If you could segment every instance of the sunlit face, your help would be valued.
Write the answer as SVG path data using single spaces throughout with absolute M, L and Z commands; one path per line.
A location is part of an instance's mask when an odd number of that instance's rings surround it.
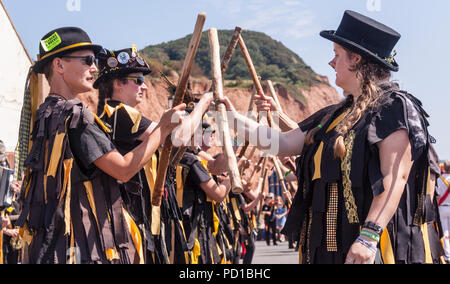
M 95 64 L 88 66 L 83 58 L 64 58 L 60 61 L 64 68 L 62 76 L 64 81 L 73 93 L 77 94 L 87 92 L 93 90 L 94 75 L 98 70 Z M 81 56 L 81 57 L 90 55 L 94 57 L 94 52 L 90 50 L 80 50 L 66 55 L 73 56 Z
M 335 55 L 333 59 L 329 64 L 336 72 L 336 85 L 342 88 L 347 93 L 351 93 L 354 89 L 358 82 L 355 71 L 351 71 L 356 64 L 362 58 L 358 55 L 352 56 L 350 57 L 347 51 L 343 47 L 338 44 L 334 43 L 334 51 Z
M 125 104 L 134 107 L 143 101 L 144 92 L 146 92 L 147 88 L 146 84 L 139 85 L 135 80 L 131 79 L 126 79 L 126 83 L 123 83 L 117 80 L 117 84 L 114 85 L 114 92 L 113 99 L 120 101 Z M 142 77 L 144 76 L 142 72 L 134 73 L 129 74 L 125 77 Z

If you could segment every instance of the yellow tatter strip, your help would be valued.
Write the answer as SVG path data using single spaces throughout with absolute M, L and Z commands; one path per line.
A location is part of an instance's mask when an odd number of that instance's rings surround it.
M 129 214 L 123 207 L 122 210 L 124 215 L 128 230 L 132 238 L 133 242 L 133 243 L 138 253 L 139 257 L 139 264 L 144 264 L 144 256 L 143 251 L 142 240 L 140 232 L 137 226 L 134 221 Z
M 214 229 L 213 234 L 215 237 L 218 233 L 220 220 L 216 213 L 215 208 L 215 204 L 213 201 L 212 205 L 213 219 L 213 220 Z
M 314 175 L 312 179 L 313 181 L 321 178 L 321 163 L 324 144 L 325 143 L 321 142 L 315 154 L 314 159 L 314 166 L 315 170 L 314 171 Z
M 94 217 L 96 221 L 98 231 L 100 232 L 100 229 L 96 211 L 95 201 L 94 197 L 92 184 L 90 181 L 86 181 L 85 183 L 84 181 L 84 185 L 89 203 L 91 207 Z
M 392 245 L 389 234 L 387 230 L 385 230 L 382 234 L 380 240 L 380 248 L 382 257 L 384 264 L 395 264 L 394 252 L 393 251 Z
M 71 196 L 71 179 L 70 172 L 72 168 L 73 164 L 73 159 L 69 159 L 71 160 L 65 160 L 64 163 L 65 177 L 64 184 L 66 184 L 66 192 L 65 194 L 66 196 L 64 208 L 64 220 L 66 229 L 65 234 L 66 235 L 70 234 L 69 227 L 71 224 L 71 212 L 70 208 Z M 61 199 L 63 196 L 63 194 L 61 194 Z
M 428 225 L 426 222 L 421 225 L 421 229 L 423 237 L 425 253 L 425 260 L 426 264 L 433 264 L 432 256 L 430 246 L 430 244 L 428 232 Z
M 60 160 L 62 155 L 62 149 L 64 140 L 66 133 L 62 132 L 64 133 L 58 133 L 55 137 L 53 148 L 51 154 L 49 166 L 47 172 L 47 176 L 51 176 L 55 178 L 56 177 L 56 173 L 58 166 Z
M 131 119 L 133 123 L 132 134 L 136 133 L 139 129 L 139 126 L 142 119 L 142 114 L 137 110 L 133 108 L 126 105 L 124 105 L 124 107 Z
M 96 121 L 102 128 L 105 132 L 110 133 L 112 132 L 104 123 L 96 114 L 92 113 L 93 114 Z
M 144 166 L 144 170 L 147 182 L 149 186 L 150 196 L 150 200 L 152 195 L 154 189 L 154 185 L 156 180 L 157 170 L 156 172 L 157 164 L 157 160 L 156 155 L 153 155 L 151 161 Z M 152 206 L 151 209 L 152 214 L 151 231 L 153 235 L 160 235 L 161 231 L 161 216 L 160 218 L 161 212 L 160 213 L 161 208 L 158 206 Z

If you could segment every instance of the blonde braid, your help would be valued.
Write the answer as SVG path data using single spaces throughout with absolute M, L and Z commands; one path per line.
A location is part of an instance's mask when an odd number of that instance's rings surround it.
M 345 136 L 361 118 L 367 110 L 376 107 L 382 95 L 381 90 L 377 83 L 390 78 L 390 73 L 389 69 L 385 68 L 378 64 L 371 62 L 364 58 L 363 58 L 359 64 L 352 71 L 357 71 L 357 78 L 360 79 L 361 83 L 362 94 L 358 98 L 349 114 L 344 119 L 336 128 L 336 132 L 341 135 L 336 140 L 334 147 L 334 153 L 336 158 L 344 158 L 346 153 L 344 138 Z M 351 57 L 350 51 L 347 51 Z

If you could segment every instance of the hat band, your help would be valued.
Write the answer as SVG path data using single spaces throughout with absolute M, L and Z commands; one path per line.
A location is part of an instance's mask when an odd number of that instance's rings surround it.
M 92 43 L 86 42 L 82 42 L 84 43 L 79 43 L 75 44 L 65 47 L 62 48 L 47 54 L 46 55 L 39 58 L 39 62 L 40 61 L 57 53 L 62 52 L 69 49 L 75 48 L 81 46 L 86 46 L 93 45 Z

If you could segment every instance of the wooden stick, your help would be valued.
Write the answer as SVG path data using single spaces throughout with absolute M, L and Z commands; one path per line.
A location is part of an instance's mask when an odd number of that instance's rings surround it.
M 250 117 L 253 109 L 254 104 L 255 88 L 253 88 L 253 91 L 250 100 L 248 108 L 247 117 Z M 238 156 L 238 158 L 243 158 L 249 146 L 249 142 L 246 140 L 244 145 L 241 150 Z
M 264 193 L 265 189 L 265 185 L 267 177 L 268 171 L 268 170 L 266 167 L 266 163 L 268 159 L 267 157 L 264 158 L 263 167 L 263 172 L 261 178 L 262 181 L 260 193 Z M 260 202 L 258 211 L 257 216 L 257 220 L 259 221 L 262 210 L 263 203 L 264 201 L 264 197 Z
M 190 73 L 200 41 L 204 24 L 206 19 L 206 13 L 199 13 L 197 19 L 197 20 L 192 37 L 183 66 L 182 71 L 177 87 L 173 104 L 174 107 L 181 104 L 183 101 L 187 87 Z M 161 206 L 161 200 L 164 189 L 164 185 L 167 169 L 169 165 L 171 155 L 173 146 L 170 135 L 168 136 L 165 141 L 161 156 L 156 178 L 154 192 L 152 196 L 152 206 Z
M 236 157 L 234 153 L 230 133 L 228 122 L 228 115 L 226 110 L 226 106 L 222 103 L 217 102 L 224 99 L 223 90 L 223 80 L 220 61 L 220 46 L 217 31 L 214 27 L 209 30 L 209 38 L 211 49 L 211 59 L 212 63 L 211 67 L 213 80 L 214 90 L 213 92 L 219 116 L 218 117 L 218 124 L 219 132 L 222 136 L 223 145 L 223 150 L 228 166 L 232 192 L 236 194 L 244 192 L 237 163 Z
M 278 107 L 281 112 L 283 111 L 279 100 L 272 82 L 271 80 L 267 80 L 267 81 L 269 88 L 270 93 Z
M 279 111 L 278 116 L 279 114 L 279 126 L 280 128 L 283 132 L 293 130 L 298 128 L 298 124 L 291 120 L 284 112 L 282 108 L 272 82 L 269 79 L 267 82 L 268 84 L 270 93 L 278 107 Z
M 280 184 L 284 194 L 284 192 L 288 192 L 290 194 L 286 186 L 284 177 L 281 170 L 280 163 L 277 157 L 273 157 L 273 160 L 275 168 L 279 181 Z M 289 198 L 287 199 L 288 203 L 288 207 L 290 208 L 292 204 L 292 200 Z
M 242 30 L 240 27 L 236 27 L 229 44 L 227 49 L 222 60 L 221 67 L 222 74 L 223 76 L 231 60 L 233 54 L 236 48 L 239 38 L 241 34 Z
M 222 60 L 221 66 L 222 76 L 223 76 L 228 66 L 237 45 L 238 40 L 242 30 L 240 27 L 236 27 L 231 39 L 224 56 Z M 178 165 L 182 158 L 188 147 L 180 147 L 172 160 L 170 164 L 173 167 Z

